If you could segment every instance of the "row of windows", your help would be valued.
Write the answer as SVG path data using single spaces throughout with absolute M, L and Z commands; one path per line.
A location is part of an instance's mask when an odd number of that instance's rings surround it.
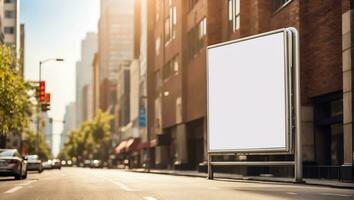
M 188 46 L 189 44 L 188 52 L 189 50 L 188 54 L 189 58 L 191 58 L 203 47 L 205 39 L 204 41 L 207 31 L 207 22 L 206 18 L 203 18 L 192 30 L 188 32 Z
M 177 21 L 176 6 L 172 6 L 174 7 L 169 7 L 169 11 L 165 18 L 165 43 L 167 43 L 169 42 L 176 37 L 176 27 Z
M 3 2 L 8 3 L 15 3 L 17 1 L 15 0 L 6 0 Z
M 5 27 L 4 29 L 4 33 L 7 34 L 14 34 L 15 32 L 15 28 L 13 27 Z
M 207 27 L 206 18 L 203 18 L 188 34 L 188 43 L 189 47 L 188 51 L 189 51 L 188 55 L 191 59 L 199 50 L 203 46 L 204 40 L 203 39 L 207 32 Z M 164 0 L 166 13 L 164 26 L 165 30 L 165 44 L 169 43 L 173 39 L 175 38 L 176 34 L 176 28 L 177 20 L 176 7 L 172 5 L 172 0 Z M 241 23 L 240 16 L 240 0 L 228 0 L 228 12 L 229 30 L 232 32 L 238 31 L 240 28 L 240 21 Z M 272 6 L 273 11 L 277 10 L 292 0 L 272 0 Z M 160 37 L 158 37 L 155 42 L 155 51 L 156 55 L 160 55 L 161 41 Z M 198 1 L 199 0 L 189 0 L 187 4 L 191 10 Z M 157 0 L 157 13 L 159 13 L 160 9 L 161 0 Z M 157 17 L 158 20 L 158 14 Z
M 6 12 L 5 10 L 5 17 L 8 18 L 16 18 L 16 12 L 15 11 L 11 11 L 7 10 Z

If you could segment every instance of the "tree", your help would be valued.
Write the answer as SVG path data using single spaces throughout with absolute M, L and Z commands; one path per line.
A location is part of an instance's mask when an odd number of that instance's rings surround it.
M 31 155 L 32 154 L 37 154 L 41 160 L 47 160 L 51 158 L 52 157 L 48 145 L 45 141 L 45 139 L 43 135 L 36 135 L 33 131 L 29 130 L 26 130 L 24 133 L 22 144 L 23 149 L 24 153 Z M 36 146 L 38 143 L 38 153 L 36 150 Z M 39 141 L 36 140 L 40 139 L 39 140 Z
M 113 118 L 113 116 L 107 113 L 99 111 L 93 120 L 82 123 L 78 131 L 73 131 L 69 134 L 68 139 L 65 144 L 59 155 L 60 158 L 68 159 L 72 159 L 74 158 L 81 162 L 86 159 L 91 159 L 90 156 L 91 154 L 94 158 L 106 160 L 108 157 L 111 146 L 112 139 L 110 122 Z
M 18 62 L 15 54 L 13 48 L 2 45 L 0 48 L 0 136 L 4 136 L 3 137 L 12 132 L 21 132 L 28 126 L 31 113 L 31 105 L 27 91 L 28 91 L 29 87 L 20 75 L 18 68 Z

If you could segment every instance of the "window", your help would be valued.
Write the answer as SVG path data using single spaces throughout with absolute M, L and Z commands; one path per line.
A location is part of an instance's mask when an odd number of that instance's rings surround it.
M 204 43 L 204 39 L 207 33 L 207 19 L 205 18 L 203 18 L 197 25 L 188 32 L 188 43 L 189 47 L 188 50 L 189 51 L 188 55 L 190 59 L 203 47 Z
M 8 3 L 15 3 L 15 0 L 6 0 L 3 2 Z
M 5 11 L 5 17 L 8 18 L 16 18 L 16 12 L 14 11 Z
M 233 31 L 236 31 L 240 29 L 240 0 L 228 0 L 228 10 L 229 16 L 228 14 L 229 25 L 229 29 Z
M 156 3 L 156 21 L 158 21 L 159 20 L 160 12 L 161 0 L 157 0 Z
M 206 18 L 203 18 L 199 24 L 199 29 L 198 33 L 200 41 L 204 36 L 205 36 L 207 31 L 206 26 L 207 26 L 206 22 Z
M 273 12 L 275 12 L 279 10 L 281 8 L 288 4 L 291 0 L 272 0 L 272 8 Z
M 160 87 L 161 89 L 162 83 L 160 70 L 155 73 L 156 80 L 155 85 L 156 83 L 156 91 L 159 91 Z
M 160 37 L 158 37 L 155 42 L 155 51 L 156 55 L 159 55 L 160 53 L 160 46 L 161 44 Z
M 167 43 L 169 42 L 176 37 L 176 33 L 177 15 L 176 6 L 171 6 L 172 4 L 171 0 L 166 0 L 165 3 L 165 9 L 166 13 L 165 20 L 165 43 Z
M 179 67 L 178 60 L 178 56 L 173 57 L 164 67 L 163 72 L 163 79 L 166 80 L 172 76 L 172 75 L 180 73 L 179 72 Z
M 14 34 L 15 30 L 14 27 L 5 27 L 4 29 L 4 33 L 7 34 Z

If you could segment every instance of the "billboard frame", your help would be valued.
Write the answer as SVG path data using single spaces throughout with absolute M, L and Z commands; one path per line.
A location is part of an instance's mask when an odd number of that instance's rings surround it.
M 213 166 L 294 166 L 295 175 L 294 180 L 296 182 L 302 182 L 302 165 L 301 132 L 301 104 L 300 81 L 299 35 L 296 28 L 290 27 L 259 34 L 252 36 L 213 45 L 207 47 L 206 54 L 206 63 L 207 67 L 206 71 L 207 81 L 207 117 L 208 115 L 207 124 L 207 139 L 208 161 L 208 178 L 213 180 Z M 286 135 L 285 148 L 261 148 L 226 150 L 210 150 L 209 129 L 209 76 L 208 53 L 209 49 L 236 43 L 274 34 L 278 33 L 284 33 L 284 56 L 285 92 L 285 101 Z M 294 155 L 294 160 L 288 161 L 242 161 L 220 162 L 212 162 L 212 156 L 217 155 L 228 155 L 230 154 L 255 155 Z

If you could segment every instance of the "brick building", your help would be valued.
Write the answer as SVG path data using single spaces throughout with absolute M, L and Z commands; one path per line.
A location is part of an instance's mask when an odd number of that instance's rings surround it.
M 302 129 L 304 170 L 305 176 L 320 178 L 334 178 L 351 179 L 352 174 L 353 152 L 352 121 L 351 76 L 351 62 L 353 55 L 351 48 L 353 21 L 353 1 L 347 0 L 326 0 L 322 1 L 296 0 L 190 0 L 186 1 L 170 0 L 155 0 L 150 2 L 148 10 L 148 78 L 149 130 L 155 145 L 153 148 L 154 154 L 152 162 L 158 167 L 181 168 L 197 169 L 207 158 L 206 135 L 206 65 L 205 61 L 206 47 L 213 44 L 286 27 L 294 27 L 298 29 L 300 34 L 300 44 L 302 104 L 303 117 Z M 271 169 L 261 169 L 255 172 L 277 173 Z M 251 168 L 245 173 L 252 173 Z M 287 170 L 284 175 L 290 175 Z M 270 159 L 268 158 L 253 158 L 257 159 Z

